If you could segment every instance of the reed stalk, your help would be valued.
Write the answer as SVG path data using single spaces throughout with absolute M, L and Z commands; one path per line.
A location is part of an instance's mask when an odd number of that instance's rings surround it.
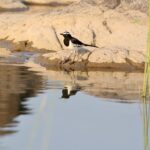
M 143 97 L 146 97 L 149 92 L 150 94 L 150 87 L 149 89 L 150 85 L 150 78 L 149 80 L 150 74 L 150 0 L 148 0 L 148 28 L 147 43 L 147 49 L 146 56 L 145 65 L 144 76 L 143 91 Z
M 144 125 L 143 123 L 144 131 L 144 150 L 148 150 L 149 148 L 149 128 L 150 112 L 150 0 L 147 0 L 148 4 L 148 27 L 147 44 L 147 49 L 145 63 L 144 75 L 143 90 L 143 95 L 142 93 L 143 99 L 142 103 L 143 105 L 143 121 Z

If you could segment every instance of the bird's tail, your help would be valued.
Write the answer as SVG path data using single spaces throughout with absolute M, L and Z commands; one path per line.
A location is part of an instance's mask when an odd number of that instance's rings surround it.
M 85 44 L 83 45 L 86 46 L 87 46 L 99 48 L 99 47 L 95 45 Z

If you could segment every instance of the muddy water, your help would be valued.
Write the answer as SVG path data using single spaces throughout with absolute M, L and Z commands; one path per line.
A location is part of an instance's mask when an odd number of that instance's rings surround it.
M 89 72 L 69 72 L 46 70 L 35 67 L 30 67 L 1 64 L 0 67 L 0 149 L 5 150 L 68 150 L 131 150 L 144 150 L 148 144 L 148 118 L 146 112 L 146 105 L 143 104 L 140 99 L 140 92 L 142 87 L 143 77 L 143 73 L 137 72 L 111 72 L 107 71 Z

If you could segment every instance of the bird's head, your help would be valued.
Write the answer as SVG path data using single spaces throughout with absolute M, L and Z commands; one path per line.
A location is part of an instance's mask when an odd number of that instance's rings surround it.
M 59 34 L 61 35 L 65 38 L 71 38 L 72 37 L 70 33 L 66 31 L 62 33 Z

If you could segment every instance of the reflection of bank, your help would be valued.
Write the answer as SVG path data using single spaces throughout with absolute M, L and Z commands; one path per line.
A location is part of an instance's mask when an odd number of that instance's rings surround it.
M 75 81 L 75 84 L 79 86 L 81 91 L 86 93 L 87 94 L 98 97 L 104 100 L 105 100 L 128 103 L 126 102 L 139 102 L 141 90 L 142 90 L 143 80 L 143 73 L 141 72 L 137 72 L 109 71 L 70 71 L 69 73 L 64 71 L 58 71 L 48 70 L 46 73 L 50 80 L 58 81 L 62 81 L 63 85 L 63 89 L 62 92 L 67 93 L 65 97 L 69 97 L 71 95 L 68 95 L 69 90 L 68 86 L 72 85 L 73 81 Z
M 30 113 L 30 111 L 27 106 L 24 102 L 27 100 L 26 98 L 35 96 L 38 92 L 40 90 L 42 90 L 43 86 L 43 81 L 42 77 L 38 75 L 31 71 L 28 71 L 28 68 L 24 67 L 4 65 L 0 65 L 0 128 L 1 126 L 0 135 L 1 135 L 13 132 L 14 131 L 8 130 L 4 130 L 4 127 L 14 126 L 18 123 L 13 119 L 17 116 L 21 114 L 26 114 Z

